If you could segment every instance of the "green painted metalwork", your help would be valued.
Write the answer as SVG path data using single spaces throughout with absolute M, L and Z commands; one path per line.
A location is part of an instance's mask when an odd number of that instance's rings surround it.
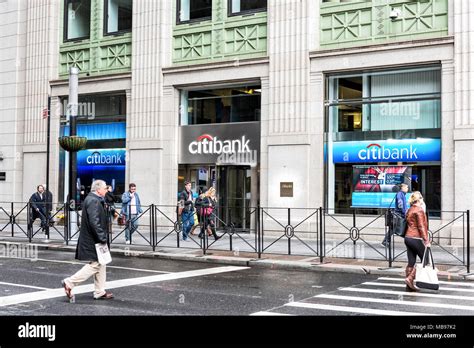
M 104 0 L 91 0 L 91 15 L 90 38 L 84 40 L 69 42 L 62 42 L 60 49 L 59 74 L 60 78 L 67 78 L 70 67 L 77 66 L 80 70 L 80 76 L 91 76 L 130 72 L 131 70 L 132 38 L 131 32 L 114 35 L 104 35 Z M 61 39 L 62 41 L 64 27 L 62 15 L 61 18 Z M 61 13 L 64 14 L 64 1 L 61 1 Z
M 418 1 L 400 0 L 396 1 L 390 0 L 374 0 L 372 1 L 334 1 L 321 3 L 320 12 L 320 47 L 325 48 L 350 47 L 354 46 L 406 40 L 412 40 L 426 38 L 440 37 L 448 35 L 448 0 L 424 0 Z M 399 13 L 396 18 L 390 18 L 391 11 Z
M 196 23 L 190 23 L 176 24 L 176 19 L 173 28 L 173 64 L 178 65 L 183 65 L 213 62 L 227 60 L 235 60 L 247 58 L 262 57 L 267 56 L 267 12 L 257 12 L 249 14 L 233 16 L 228 15 L 228 0 L 213 0 L 212 19 Z M 173 0 L 174 4 L 173 10 L 176 15 L 176 1 Z

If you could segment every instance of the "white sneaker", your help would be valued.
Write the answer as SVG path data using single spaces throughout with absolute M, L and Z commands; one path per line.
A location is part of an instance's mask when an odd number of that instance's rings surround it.
M 129 240 L 128 239 L 125 243 L 125 244 L 130 245 L 131 244 Z

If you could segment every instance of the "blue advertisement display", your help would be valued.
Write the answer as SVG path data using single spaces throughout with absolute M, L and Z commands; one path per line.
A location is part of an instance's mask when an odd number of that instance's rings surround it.
M 411 178 L 412 168 L 409 166 L 363 166 L 353 165 L 353 185 L 352 202 L 351 207 L 368 208 L 385 208 L 394 207 L 394 198 L 399 189 L 399 185 L 403 183 L 408 185 L 410 190 L 411 184 Z
M 116 122 L 114 123 L 105 123 L 77 124 L 77 135 L 80 136 L 86 137 L 90 140 L 97 140 L 120 139 L 126 139 L 126 122 Z M 61 135 L 69 136 L 69 126 L 63 126 L 61 129 L 62 133 Z
M 382 140 L 376 141 L 359 141 L 337 142 L 333 142 L 333 163 L 366 163 L 389 162 L 416 162 L 437 161 L 441 160 L 441 139 L 432 139 L 418 138 L 416 139 Z
M 103 180 L 114 188 L 117 186 L 123 187 L 125 183 L 126 153 L 126 149 L 89 149 L 87 150 L 79 151 L 77 155 L 77 176 L 80 181 L 86 188 L 90 186 L 93 180 L 99 179 Z

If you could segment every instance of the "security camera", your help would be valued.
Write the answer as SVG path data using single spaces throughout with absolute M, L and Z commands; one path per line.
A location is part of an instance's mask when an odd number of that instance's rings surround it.
M 390 13 L 390 18 L 392 21 L 396 19 L 401 15 L 401 11 L 398 9 L 393 9 L 393 7 Z

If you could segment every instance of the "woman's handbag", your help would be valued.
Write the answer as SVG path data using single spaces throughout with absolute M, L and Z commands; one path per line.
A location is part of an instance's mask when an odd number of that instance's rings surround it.
M 124 215 L 120 215 L 118 219 L 118 225 L 121 226 L 125 226 L 126 224 L 126 216 Z
M 407 225 L 406 218 L 394 210 L 391 214 L 392 224 L 392 228 L 393 234 L 398 235 L 396 236 L 404 237 L 407 229 Z
M 110 252 L 108 247 L 107 244 L 106 244 L 99 243 L 95 244 L 99 264 L 104 265 L 105 265 L 111 262 L 112 260 Z
M 426 246 L 422 261 L 422 262 L 417 264 L 416 267 L 415 283 L 416 287 L 425 289 L 434 290 L 439 290 L 439 283 L 437 275 L 437 270 L 434 263 L 431 248 L 427 247 Z M 432 260 L 429 263 L 429 257 Z

